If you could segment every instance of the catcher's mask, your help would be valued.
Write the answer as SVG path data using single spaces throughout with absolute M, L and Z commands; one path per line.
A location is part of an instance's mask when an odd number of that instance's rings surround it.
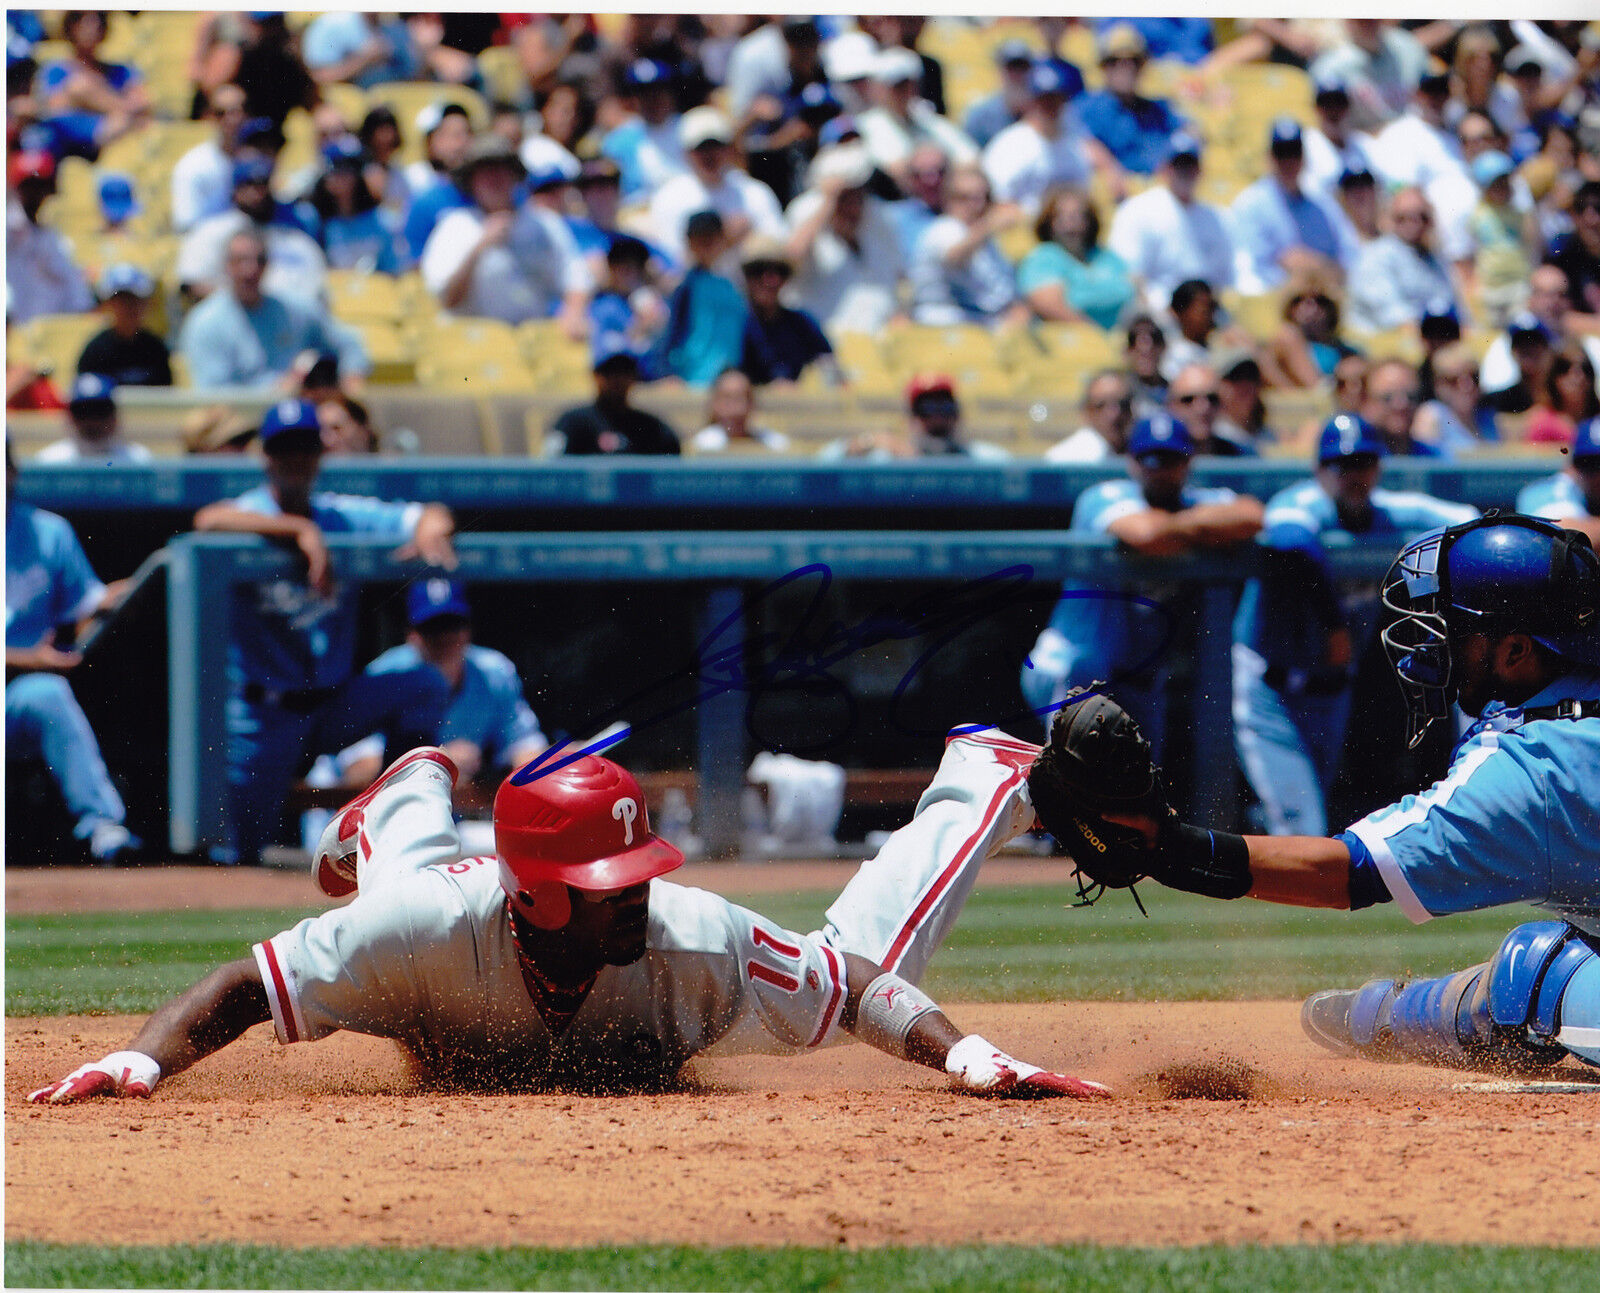
M 598 896 L 619 892 L 677 868 L 685 860 L 677 848 L 652 833 L 643 793 L 634 777 L 621 766 L 598 756 L 585 756 L 519 786 L 508 776 L 497 792 L 494 805 L 494 826 L 501 884 L 514 910 L 538 929 L 554 930 L 565 926 L 572 915 L 567 886 Z
M 1573 664 L 1600 666 L 1600 562 L 1585 535 L 1528 516 L 1490 513 L 1479 519 L 1426 534 L 1403 548 L 1383 581 L 1382 604 L 1399 616 L 1380 635 L 1409 709 L 1409 744 L 1414 748 L 1433 721 L 1446 716 L 1458 689 L 1451 644 L 1467 633 L 1526 633 L 1552 653 Z

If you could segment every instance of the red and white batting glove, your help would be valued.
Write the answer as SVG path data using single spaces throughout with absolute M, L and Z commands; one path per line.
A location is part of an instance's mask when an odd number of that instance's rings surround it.
M 973 1033 L 951 1047 L 945 1062 L 946 1071 L 954 1078 L 956 1089 L 966 1093 L 1014 1098 L 1051 1098 L 1055 1097 L 1090 1098 L 1110 1096 L 1110 1089 L 1098 1083 L 1044 1070 L 1018 1060 L 997 1048 L 979 1035 Z
M 77 1069 L 66 1077 L 50 1085 L 32 1092 L 27 1097 L 30 1102 L 67 1103 L 103 1096 L 149 1096 L 160 1080 L 161 1070 L 156 1061 L 144 1054 L 132 1051 L 119 1051 Z

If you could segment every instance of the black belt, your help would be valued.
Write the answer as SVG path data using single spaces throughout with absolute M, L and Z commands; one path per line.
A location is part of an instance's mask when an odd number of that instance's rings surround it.
M 270 705 L 295 714 L 310 714 L 334 698 L 339 689 L 332 687 L 275 690 L 256 683 L 246 683 L 242 689 L 242 697 L 247 703 Z
M 1336 695 L 1349 685 L 1349 678 L 1343 671 L 1327 669 L 1300 670 L 1274 664 L 1268 665 L 1263 675 L 1263 680 L 1268 687 L 1276 691 L 1317 696 Z

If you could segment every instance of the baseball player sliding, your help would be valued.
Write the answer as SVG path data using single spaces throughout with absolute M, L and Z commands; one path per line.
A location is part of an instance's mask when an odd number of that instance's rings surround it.
M 681 852 L 652 832 L 642 791 L 627 770 L 591 755 L 521 784 L 510 778 L 499 789 L 493 813 L 497 856 L 463 857 L 450 807 L 458 769 L 436 746 L 411 750 L 330 821 L 314 858 L 314 877 L 328 896 L 356 898 L 255 946 L 251 956 L 223 966 L 153 1014 L 127 1046 L 29 1095 L 34 1102 L 61 1103 L 99 1096 L 150 1095 L 162 1077 L 183 1070 L 269 1017 L 282 1044 L 316 1040 L 343 1028 L 396 1040 L 441 1082 L 651 1084 L 669 1077 L 696 1054 L 800 1053 L 850 1036 L 900 1058 L 947 1071 L 959 1092 L 1020 1097 L 1103 1097 L 1106 1087 L 1017 1061 L 977 1035 L 963 1035 L 914 983 L 959 912 L 984 857 L 1034 821 L 1025 780 L 1039 747 L 996 735 L 956 736 L 916 815 L 853 880 L 830 910 L 825 930 L 801 936 L 710 893 L 661 879 L 683 862 Z

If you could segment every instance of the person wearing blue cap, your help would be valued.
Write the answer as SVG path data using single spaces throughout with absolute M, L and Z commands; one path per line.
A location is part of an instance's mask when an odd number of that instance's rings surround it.
M 1164 160 L 1152 185 L 1119 203 L 1112 220 L 1106 245 L 1120 257 L 1140 285 L 1144 307 L 1154 312 L 1165 311 L 1176 286 L 1187 281 L 1202 281 L 1219 293 L 1234 283 L 1235 248 L 1227 220 L 1217 208 L 1198 199 L 1198 187 L 1202 171 L 1203 147 L 1198 135 L 1182 129 L 1169 137 Z
M 1057 185 L 1086 185 L 1090 177 L 1085 136 L 1066 108 L 1071 96 L 1081 89 L 1081 81 L 1067 63 L 1047 58 L 1034 62 L 1028 76 L 1029 98 L 1018 121 L 998 133 L 982 152 L 982 163 L 997 203 L 1020 206 L 1026 215 L 1037 215 L 1045 191 Z
M 1029 705 L 1049 717 L 1071 687 L 1109 683 L 1111 693 L 1133 714 L 1158 753 L 1166 741 L 1167 689 L 1175 662 L 1183 657 L 1197 628 L 1195 599 L 1169 585 L 1131 584 L 1112 587 L 1066 588 L 1021 670 L 1021 689 Z M 1254 538 L 1261 526 L 1262 504 L 1229 488 L 1192 485 L 1189 480 L 1196 444 L 1184 422 L 1159 411 L 1134 423 L 1127 442 L 1128 477 L 1096 484 L 1078 496 L 1070 528 L 1079 535 L 1107 535 L 1132 552 L 1158 557 L 1239 544 Z
M 675 72 L 663 61 L 644 57 L 631 62 L 622 70 L 620 104 L 627 115 L 601 138 L 601 153 L 619 166 L 623 201 L 631 203 L 647 199 L 665 181 L 687 171 L 688 164 L 679 138 Z
M 1303 139 L 1305 163 L 1302 181 L 1306 190 L 1330 203 L 1337 202 L 1339 178 L 1347 172 L 1376 171 L 1371 151 L 1373 138 L 1352 125 L 1352 102 L 1346 83 L 1338 77 L 1330 77 L 1313 85 L 1317 125 L 1304 131 Z
M 309 193 L 308 202 L 317 215 L 318 237 L 330 268 L 357 270 L 395 275 L 405 270 L 393 228 L 380 212 L 379 196 L 373 192 L 366 175 L 367 155 L 357 138 L 348 135 L 332 141 L 322 149 L 322 170 Z
M 68 680 L 84 658 L 64 636 L 66 626 L 82 626 L 115 607 L 126 588 L 122 583 L 107 586 L 96 576 L 69 522 L 14 498 L 17 468 L 8 439 L 6 449 L 6 762 L 31 756 L 43 758 L 75 823 L 74 832 L 94 861 L 111 866 L 141 846 L 125 825 L 126 807 L 109 774 L 92 728 L 73 694 Z
M 1412 33 L 1398 26 L 1393 19 L 1346 19 L 1347 40 L 1317 56 L 1308 69 L 1314 82 L 1342 81 L 1352 99 L 1353 125 L 1357 130 L 1374 131 L 1401 114 L 1429 63 L 1429 52 Z
M 1104 81 L 1104 88 L 1084 93 L 1076 104 L 1079 121 L 1095 142 L 1096 167 L 1107 175 L 1117 196 L 1122 196 L 1124 172 L 1152 175 L 1164 157 L 1167 140 L 1186 123 L 1166 100 L 1140 94 L 1137 86 L 1148 57 L 1148 46 L 1138 30 L 1124 21 L 1116 21 L 1097 35 L 1097 57 Z
M 1230 205 L 1234 241 L 1239 253 L 1237 288 L 1244 294 L 1261 294 L 1279 288 L 1294 270 L 1313 269 L 1339 273 L 1340 245 L 1329 209 L 1316 197 L 1306 192 L 1302 184 L 1304 147 L 1302 127 L 1291 117 L 1275 118 L 1269 128 L 1270 172 L 1246 187 Z
M 559 455 L 630 454 L 680 455 L 682 451 L 679 437 L 665 421 L 630 404 L 631 390 L 639 380 L 641 356 L 625 332 L 599 332 L 592 345 L 596 398 L 592 403 L 567 410 L 554 419 L 547 438 L 546 453 Z
M 90 339 L 79 356 L 77 372 L 98 374 L 119 385 L 171 387 L 173 380 L 167 343 L 144 326 L 155 283 L 141 268 L 124 262 L 108 266 L 96 287 L 103 310 L 110 316 L 110 325 Z
M 1234 623 L 1233 702 L 1235 740 L 1241 765 L 1260 804 L 1263 830 L 1270 835 L 1323 835 L 1327 829 L 1327 794 L 1339 769 L 1356 670 L 1377 633 L 1380 607 L 1371 580 L 1339 579 L 1330 568 L 1325 540 L 1328 534 L 1386 538 L 1397 544 L 1428 529 L 1464 522 L 1477 516 L 1476 509 L 1416 492 L 1388 490 L 1377 485 L 1388 450 L 1376 428 L 1356 414 L 1339 414 L 1326 422 L 1317 437 L 1314 477 L 1286 487 L 1268 500 L 1260 536 L 1261 574 L 1247 583 Z
M 449 699 L 435 741 L 454 761 L 463 780 L 495 780 L 541 754 L 550 744 L 525 696 L 522 681 L 513 662 L 503 653 L 473 642 L 472 613 L 464 586 L 456 579 L 432 573 L 409 584 L 406 597 L 408 631 L 405 643 L 383 652 L 364 671 L 373 678 L 408 673 L 422 665 L 435 669 L 449 684 Z M 341 752 L 337 760 L 344 786 L 360 790 L 372 782 L 384 766 L 385 753 L 380 735 Z
M 359 587 L 337 577 L 325 541 L 328 534 L 363 535 L 392 542 L 434 568 L 454 568 L 453 516 L 443 505 L 393 501 L 316 491 L 324 447 L 316 410 L 308 401 L 288 399 L 268 408 L 260 427 L 266 482 L 236 498 L 207 505 L 194 517 L 196 531 L 256 534 L 290 545 L 305 569 L 232 589 L 229 648 L 228 761 L 231 842 L 218 861 L 257 864 L 263 847 L 274 841 L 284 796 L 308 749 L 337 749 L 375 730 L 383 731 L 399 749 L 433 741 L 448 691 L 439 672 L 425 666 L 375 679 L 354 672 Z
M 1364 332 L 1382 331 L 1418 323 L 1428 305 L 1442 299 L 1458 301 L 1450 268 L 1435 250 L 1434 209 L 1421 188 L 1407 187 L 1392 196 L 1389 212 L 1390 231 L 1362 248 L 1349 272 L 1348 321 L 1353 330 Z
M 39 450 L 33 461 L 47 464 L 98 463 L 109 466 L 148 462 L 152 456 L 149 447 L 122 439 L 115 397 L 116 382 L 97 373 L 84 372 L 74 380 L 68 396 L 69 435 Z
M 113 233 L 120 232 L 130 219 L 142 210 L 136 194 L 132 177 L 120 172 L 102 172 L 97 183 L 97 197 L 104 224 L 104 232 Z
M 1000 78 L 1000 87 L 996 92 L 977 101 L 970 107 L 962 122 L 962 128 L 978 148 L 983 149 L 1002 131 L 1018 120 L 1032 97 L 1028 79 L 1036 57 L 1034 48 L 1023 40 L 1012 38 L 1001 42 L 995 49 L 994 59 Z M 1073 97 L 1082 91 L 1082 77 L 1079 71 Z
M 1565 528 L 1583 531 L 1593 543 L 1600 543 L 1600 417 L 1591 417 L 1578 424 L 1566 463 L 1557 473 L 1529 483 L 1518 492 L 1515 509 L 1518 513 L 1547 519 Z

